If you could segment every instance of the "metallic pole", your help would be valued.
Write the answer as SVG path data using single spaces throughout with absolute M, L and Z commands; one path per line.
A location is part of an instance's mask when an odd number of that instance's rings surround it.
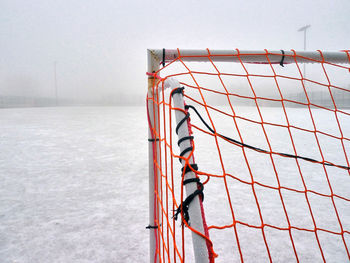
M 304 33 L 304 50 L 306 50 L 306 31 L 310 26 L 311 28 L 311 25 L 307 25 L 305 26 L 300 28 L 298 31 L 299 32 L 303 31 Z
M 150 244 L 149 250 L 151 263 L 160 263 L 159 255 L 160 253 L 159 249 L 158 230 L 157 225 L 160 224 L 159 219 L 160 217 L 157 210 L 156 199 L 156 193 L 160 184 L 160 178 L 158 170 L 154 167 L 154 158 L 156 158 L 158 163 L 160 162 L 160 153 L 156 151 L 159 150 L 159 141 L 155 134 L 154 139 L 152 136 L 151 127 L 158 131 L 159 125 L 157 117 L 158 115 L 158 111 L 157 106 L 152 100 L 148 100 L 148 109 L 149 121 L 151 126 L 148 130 L 148 134 L 149 142 L 148 140 L 149 150 L 149 225 L 148 227 L 150 232 L 149 236 Z M 148 73 L 156 72 L 159 68 L 159 60 L 155 54 L 150 50 L 147 51 L 148 63 Z M 156 94 L 157 90 L 153 89 L 154 81 L 156 81 L 155 76 L 148 76 L 148 98 L 151 99 L 151 98 L 156 99 L 158 94 Z
M 304 51 L 306 51 L 306 33 L 307 29 L 312 25 L 307 25 L 305 26 L 300 28 L 298 31 L 299 32 L 303 31 L 304 33 Z M 307 64 L 303 63 L 303 80 L 304 78 L 303 82 L 304 88 L 305 86 L 306 70 L 306 65 Z
M 54 64 L 54 78 L 55 94 L 55 103 L 57 107 L 58 105 L 58 93 L 57 78 L 57 61 L 55 61 Z
M 306 33 L 307 29 L 312 25 L 307 25 L 305 26 L 300 28 L 298 31 L 299 32 L 303 31 L 304 33 L 304 51 L 306 51 Z M 305 64 L 304 62 L 303 69 L 303 71 L 304 79 L 306 75 Z

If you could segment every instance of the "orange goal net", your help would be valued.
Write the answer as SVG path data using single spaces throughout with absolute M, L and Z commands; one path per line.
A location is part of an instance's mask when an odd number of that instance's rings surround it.
M 307 52 L 286 51 L 196 50 L 164 50 L 149 50 L 147 111 L 149 131 L 150 181 L 150 219 L 148 227 L 150 234 L 150 262 L 350 262 L 350 51 L 328 52 L 317 51 Z

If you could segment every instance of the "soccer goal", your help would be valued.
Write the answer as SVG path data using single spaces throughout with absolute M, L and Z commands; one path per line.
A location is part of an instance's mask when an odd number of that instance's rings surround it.
M 161 50 L 148 50 L 148 86 L 147 103 L 149 154 L 149 224 L 147 228 L 150 233 L 150 262 L 350 262 L 350 51 L 333 52 L 281 50 L 277 51 L 209 50 Z

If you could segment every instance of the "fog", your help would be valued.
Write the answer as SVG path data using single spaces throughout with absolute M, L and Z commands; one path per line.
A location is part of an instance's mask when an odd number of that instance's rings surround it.
M 211 1 L 207 0 L 197 1 L 184 0 L 170 1 L 151 0 L 147 1 L 89 0 L 62 1 L 46 0 L 0 0 L 0 97 L 11 99 L 23 97 L 24 103 L 29 100 L 33 105 L 46 104 L 55 104 L 56 90 L 60 104 L 103 104 L 110 105 L 143 104 L 146 92 L 146 48 L 201 48 L 224 49 L 237 48 L 241 49 L 302 50 L 304 43 L 303 33 L 297 31 L 300 27 L 310 24 L 307 34 L 307 50 L 338 50 L 349 49 L 350 37 L 349 0 L 321 1 L 242 1 Z

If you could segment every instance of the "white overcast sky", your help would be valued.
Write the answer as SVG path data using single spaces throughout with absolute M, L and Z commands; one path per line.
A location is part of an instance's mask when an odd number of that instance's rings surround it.
M 292 1 L 246 0 L 204 0 L 200 1 L 186 0 L 169 1 L 153 0 L 148 1 L 118 0 L 0 0 L 0 94 L 20 90 L 25 86 L 28 91 L 49 96 L 54 95 L 54 61 L 57 61 L 57 77 L 61 95 L 84 96 L 103 96 L 120 92 L 132 94 L 146 94 L 146 48 L 196 48 L 229 49 L 234 48 L 245 49 L 303 49 L 303 33 L 297 31 L 300 27 L 309 24 L 307 50 L 335 50 L 350 49 L 350 0 L 327 0 L 316 1 L 296 0 Z

